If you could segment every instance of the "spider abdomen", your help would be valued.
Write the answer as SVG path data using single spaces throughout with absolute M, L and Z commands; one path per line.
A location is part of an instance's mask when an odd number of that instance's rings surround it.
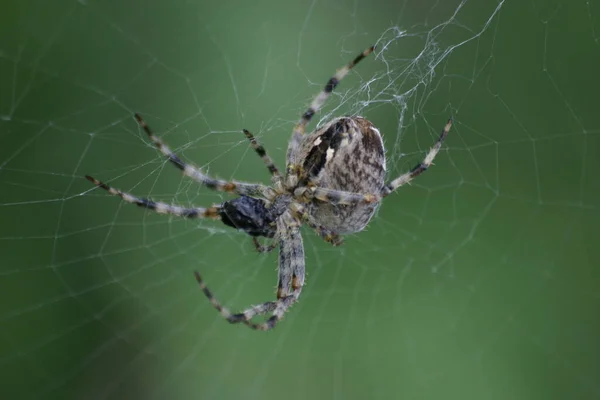
M 354 193 L 379 195 L 383 187 L 386 169 L 383 143 L 381 135 L 371 122 L 361 117 L 343 117 L 334 120 L 305 137 L 301 149 L 304 161 L 303 169 L 306 179 L 301 184 L 313 184 L 318 187 Z M 311 201 L 309 208 L 310 219 L 324 227 L 338 233 L 349 233 L 361 231 L 369 222 L 379 203 L 351 205 L 336 205 L 315 199 Z
M 320 109 L 334 89 L 356 64 L 374 51 L 372 45 L 337 71 L 313 101 L 295 126 L 288 146 L 285 180 L 263 147 L 248 130 L 242 130 L 258 156 L 262 159 L 272 176 L 273 186 L 233 180 L 229 181 L 213 178 L 194 165 L 186 163 L 170 150 L 169 146 L 155 135 L 140 115 L 135 113 L 135 118 L 159 151 L 185 175 L 206 187 L 216 191 L 235 194 L 239 197 L 211 207 L 185 207 L 138 197 L 114 188 L 90 176 L 85 176 L 92 183 L 127 202 L 161 214 L 167 214 L 188 218 L 220 218 L 223 223 L 251 235 L 257 251 L 268 252 L 279 246 L 277 300 L 252 306 L 239 313 L 232 313 L 217 300 L 196 271 L 195 276 L 202 291 L 216 310 L 230 323 L 243 323 L 252 329 L 269 330 L 275 326 L 289 308 L 297 302 L 305 282 L 306 273 L 303 241 L 299 228 L 305 221 L 323 239 L 333 245 L 341 245 L 341 234 L 361 231 L 369 222 L 376 210 L 382 197 L 409 183 L 429 167 L 438 153 L 452 125 L 452 119 L 448 120 L 438 139 L 418 165 L 384 185 L 385 161 L 383 142 L 379 131 L 367 120 L 361 117 L 344 117 L 335 119 L 309 134 L 305 134 L 306 126 Z M 270 245 L 262 245 L 256 236 L 263 236 L 274 239 Z M 263 323 L 251 321 L 256 315 L 271 314 Z

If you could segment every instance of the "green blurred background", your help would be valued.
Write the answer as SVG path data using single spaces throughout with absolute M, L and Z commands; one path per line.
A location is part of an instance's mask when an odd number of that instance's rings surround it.
M 598 249 L 600 146 L 598 99 L 600 60 L 600 3 L 596 1 L 423 1 L 343 0 L 222 2 L 168 1 L 23 0 L 0 5 L 0 398 L 354 399 L 373 398 L 432 399 L 600 399 L 600 349 Z M 385 137 L 390 177 L 412 167 L 425 153 L 450 115 L 457 121 L 433 168 L 408 187 L 387 199 L 367 230 L 347 238 L 343 248 L 332 248 L 305 231 L 308 280 L 300 302 L 273 332 L 256 332 L 224 322 L 201 294 L 191 272 L 199 269 L 218 298 L 235 310 L 273 298 L 277 255 L 256 255 L 249 238 L 213 221 L 185 221 L 147 213 L 93 188 L 82 176 L 88 173 L 138 195 L 180 204 L 209 205 L 227 198 L 187 181 L 151 147 L 131 116 L 137 111 L 178 153 L 221 177 L 268 182 L 266 169 L 248 147 L 240 129 L 253 130 L 282 167 L 289 133 L 298 116 L 336 68 L 376 41 L 379 50 L 346 79 L 318 119 L 356 112 L 374 121 Z

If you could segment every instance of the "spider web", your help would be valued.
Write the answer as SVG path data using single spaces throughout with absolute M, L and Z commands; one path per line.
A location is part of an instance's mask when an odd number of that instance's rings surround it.
M 12 2 L 0 12 L 0 289 L 4 297 L 0 305 L 0 391 L 3 398 L 368 398 L 587 399 L 600 397 L 597 249 L 600 125 L 597 118 L 600 59 L 600 4 L 595 1 L 383 1 L 223 2 L 213 5 L 182 1 L 144 3 L 58 0 Z M 366 231 L 348 237 L 342 248 L 332 248 L 306 230 L 304 234 L 308 279 L 300 301 L 273 332 L 263 333 L 227 324 L 208 303 L 193 280 L 193 270 L 200 271 L 219 300 L 235 310 L 273 298 L 277 255 L 256 255 L 249 238 L 215 221 L 189 221 L 148 213 L 94 188 L 82 177 L 87 173 L 139 196 L 185 205 L 207 206 L 227 199 L 185 179 L 156 152 L 132 118 L 133 111 L 141 113 L 153 129 L 182 156 L 221 178 L 268 182 L 268 173 L 240 132 L 247 127 L 261 140 L 281 169 L 292 125 L 332 73 L 373 42 L 378 49 L 346 78 L 316 119 L 321 123 L 337 115 L 360 114 L 372 120 L 385 136 L 390 179 L 419 163 L 450 115 L 456 122 L 432 169 L 386 200 Z

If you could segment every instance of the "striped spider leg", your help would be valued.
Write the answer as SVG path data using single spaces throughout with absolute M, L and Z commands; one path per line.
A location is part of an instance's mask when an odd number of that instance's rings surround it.
M 167 144 L 155 135 L 153 133 L 147 124 L 140 115 L 136 113 L 135 118 L 159 151 L 175 166 L 182 171 L 182 173 L 199 183 L 213 190 L 241 195 L 265 197 L 270 197 L 272 192 L 270 188 L 261 184 L 232 181 L 227 181 L 213 178 L 203 173 L 201 169 L 195 165 L 183 162 L 175 153 L 171 151 Z M 252 137 L 249 131 L 248 134 Z
M 274 328 L 292 305 L 299 300 L 305 280 L 305 263 L 303 241 L 300 230 L 302 224 L 309 225 L 321 239 L 335 246 L 343 244 L 343 235 L 362 231 L 371 220 L 383 198 L 410 182 L 431 166 L 452 126 L 452 120 L 448 121 L 439 137 L 420 163 L 407 172 L 386 183 L 386 161 L 382 134 L 369 120 L 359 116 L 345 116 L 333 119 L 309 133 L 305 133 L 307 125 L 324 104 L 334 89 L 356 64 L 374 51 L 370 46 L 334 74 L 303 114 L 293 130 L 287 151 L 285 177 L 281 174 L 264 148 L 248 130 L 244 129 L 244 134 L 271 174 L 272 187 L 261 184 L 216 179 L 204 173 L 199 167 L 184 162 L 160 139 L 154 134 L 140 115 L 135 114 L 136 120 L 160 152 L 185 175 L 210 189 L 239 196 L 209 208 L 177 206 L 137 197 L 113 188 L 94 178 L 86 176 L 92 183 L 125 201 L 156 212 L 188 218 L 207 218 L 216 219 L 251 236 L 257 251 L 267 253 L 279 247 L 278 279 L 276 299 L 233 313 L 219 302 L 207 286 L 199 273 L 195 272 L 196 279 L 202 291 L 214 308 L 230 323 L 241 323 L 253 329 L 264 331 Z M 259 242 L 261 236 L 273 241 L 265 246 Z M 253 317 L 265 315 L 264 322 L 253 322 Z
M 252 329 L 265 331 L 274 328 L 286 312 L 298 299 L 301 293 L 305 278 L 305 263 L 303 243 L 300 231 L 300 222 L 288 210 L 277 221 L 279 236 L 279 258 L 278 279 L 277 300 L 262 303 L 235 314 L 221 304 L 204 282 L 200 274 L 195 272 L 196 279 L 205 295 L 216 310 L 229 322 L 234 324 L 243 323 Z M 256 316 L 271 313 L 271 316 L 261 323 L 255 323 L 250 320 Z
M 301 166 L 301 160 L 298 151 L 305 135 L 305 128 L 312 119 L 315 114 L 320 110 L 333 91 L 347 74 L 363 59 L 374 51 L 374 45 L 365 50 L 346 65 L 338 70 L 328 81 L 321 92 L 316 96 L 309 107 L 303 114 L 293 130 L 290 142 L 287 149 L 286 184 L 289 187 L 293 187 L 297 184 Z
M 450 130 L 454 120 L 449 119 L 435 143 L 429 150 L 422 161 L 415 166 L 409 171 L 399 176 L 383 186 L 380 190 L 373 193 L 357 193 L 314 186 L 310 186 L 300 187 L 295 190 L 295 194 L 306 199 L 314 199 L 334 205 L 376 204 L 380 202 L 383 197 L 387 196 L 399 188 L 407 184 L 427 170 L 431 166 Z
M 96 186 L 102 188 L 112 195 L 119 196 L 124 202 L 135 204 L 141 207 L 155 212 L 159 214 L 168 214 L 191 219 L 196 218 L 203 218 L 220 219 L 221 206 L 215 206 L 206 208 L 198 207 L 184 207 L 155 201 L 145 198 L 141 198 L 114 188 L 88 175 L 84 176 Z

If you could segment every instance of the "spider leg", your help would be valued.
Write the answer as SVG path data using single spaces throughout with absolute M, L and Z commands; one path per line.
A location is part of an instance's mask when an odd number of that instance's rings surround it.
M 256 139 L 252 133 L 245 129 L 243 129 L 243 132 L 250 142 L 251 146 L 254 150 L 261 158 L 267 167 L 272 176 L 275 180 L 280 181 L 281 179 L 281 175 L 279 171 L 275 165 L 272 159 L 267 154 L 265 149 Z
M 211 304 L 225 319 L 231 323 L 235 323 L 246 322 L 253 318 L 254 316 L 267 313 L 272 311 L 276 308 L 278 301 L 273 301 L 267 302 L 249 308 L 243 312 L 234 314 L 227 308 L 222 305 L 215 297 L 212 292 L 206 285 L 198 272 L 194 270 L 195 277 L 201 289 Z
M 288 175 L 293 175 L 290 179 L 290 186 L 293 186 L 298 172 L 297 170 L 298 166 L 294 157 L 304 135 L 306 126 L 311 120 L 315 113 L 319 111 L 330 95 L 340 82 L 350 71 L 350 70 L 364 58 L 373 52 L 375 46 L 371 46 L 362 52 L 346 65 L 336 71 L 333 77 L 330 78 L 322 90 L 314 99 L 309 107 L 302 115 L 299 121 L 294 128 L 288 148 L 288 155 L 287 159 L 290 160 L 287 167 Z
M 112 187 L 90 176 L 86 175 L 87 179 L 97 186 L 105 190 L 111 194 L 121 197 L 125 201 L 153 211 L 160 214 L 169 214 L 187 218 L 207 218 L 220 219 L 219 215 L 220 207 L 211 207 L 205 208 L 195 207 L 189 208 L 158 202 L 143 198 L 140 198 Z
M 335 205 L 352 205 L 362 203 L 375 203 L 380 201 L 380 196 L 373 194 L 363 194 L 313 186 L 311 187 L 300 187 L 294 192 L 294 196 L 298 198 L 313 199 L 317 199 Z
M 316 224 L 311 221 L 305 208 L 303 205 L 297 202 L 293 202 L 290 206 L 296 213 L 301 220 L 314 230 L 316 234 L 320 237 L 326 242 L 331 244 L 334 246 L 339 246 L 343 244 L 343 237 L 335 232 L 325 228 L 320 225 Z
M 271 190 L 267 187 L 261 184 L 256 184 L 233 181 L 227 181 L 213 178 L 208 175 L 204 174 L 200 168 L 194 165 L 183 162 L 161 139 L 154 135 L 149 127 L 140 115 L 136 113 L 135 117 L 137 121 L 147 134 L 150 139 L 161 153 L 168 158 L 171 163 L 181 170 L 183 174 L 191 178 L 201 184 L 213 190 L 257 197 L 261 196 L 268 197 Z
M 275 308 L 271 316 L 265 322 L 256 324 L 249 321 L 245 324 L 254 330 L 268 330 L 273 329 L 292 305 L 297 302 L 305 282 L 305 261 L 302 240 L 299 229 L 290 232 L 288 240 L 281 243 L 280 252 L 280 269 L 282 269 L 282 265 L 288 265 L 291 270 L 291 282 L 292 294 L 281 297 L 278 291 L 278 300 Z M 284 268 L 285 274 L 289 271 Z
M 366 194 L 343 191 L 313 186 L 300 187 L 295 190 L 294 195 L 297 198 L 302 198 L 306 200 L 317 199 L 335 205 L 353 205 L 361 203 L 376 203 L 394 191 L 399 187 L 409 183 L 415 178 L 425 171 L 430 167 L 439 151 L 444 140 L 447 136 L 451 128 L 453 122 L 451 118 L 445 126 L 436 142 L 426 155 L 423 161 L 414 167 L 408 172 L 400 176 L 384 186 L 379 194 Z
M 318 236 L 322 238 L 325 242 L 329 243 L 334 246 L 341 246 L 343 243 L 343 237 L 336 233 L 319 225 L 313 223 L 307 220 L 306 222 L 315 232 Z
M 300 120 L 295 127 L 293 133 L 294 137 L 303 135 L 305 130 L 306 125 L 310 122 L 315 113 L 319 111 L 331 93 L 337 86 L 342 79 L 350 72 L 350 70 L 364 58 L 373 52 L 375 46 L 371 46 L 365 50 L 346 65 L 336 71 L 333 77 L 331 77 L 322 90 L 314 99 L 309 107 L 302 116 Z
M 284 232 L 280 241 L 279 266 L 279 277 L 277 297 L 277 301 L 271 301 L 251 307 L 237 314 L 233 314 L 217 300 L 202 279 L 198 272 L 195 272 L 195 277 L 203 292 L 215 309 L 230 323 L 243 323 L 252 329 L 265 331 L 274 328 L 286 312 L 298 299 L 301 293 L 305 278 L 304 249 L 298 223 L 291 215 L 285 213 L 278 222 L 278 227 Z M 273 313 L 264 323 L 254 323 L 250 320 L 257 315 L 269 313 Z
M 249 327 L 256 330 L 271 330 L 283 316 L 284 312 L 298 299 L 301 289 L 297 290 L 297 294 L 289 295 L 276 301 L 269 301 L 249 308 L 239 313 L 234 314 L 227 308 L 222 305 L 215 297 L 205 283 L 197 271 L 195 271 L 195 277 L 201 289 L 212 305 L 227 321 L 233 324 L 239 323 L 243 323 Z M 258 324 L 250 321 L 256 316 L 269 313 L 269 311 L 274 313 L 266 322 Z
M 282 318 L 289 308 L 297 301 L 301 291 L 301 288 L 290 295 L 285 297 L 276 302 L 273 302 L 274 310 L 271 316 L 265 322 L 261 323 L 254 323 L 248 320 L 243 323 L 250 328 L 256 330 L 265 331 L 273 329 Z
M 270 252 L 276 248 L 277 246 L 277 242 L 275 241 L 271 242 L 270 244 L 266 245 L 261 244 L 257 237 L 253 237 L 253 243 L 256 249 L 259 253 L 266 253 Z
M 297 227 L 287 230 L 288 237 L 281 240 L 280 244 L 279 265 L 279 280 L 277 297 L 277 301 L 263 304 L 269 311 L 274 308 L 270 317 L 262 323 L 254 323 L 249 319 L 245 319 L 244 323 L 252 329 L 264 331 L 273 329 L 292 305 L 297 302 L 303 288 L 305 279 L 305 263 L 302 239 L 299 228 Z M 293 291 L 289 292 L 289 286 Z
M 411 182 L 415 178 L 425 171 L 430 167 L 439 151 L 443 142 L 448 134 L 451 128 L 453 120 L 449 118 L 438 139 L 426 155 L 423 161 L 414 167 L 408 172 L 391 181 L 390 183 L 385 185 L 380 194 L 385 197 L 400 187 Z

